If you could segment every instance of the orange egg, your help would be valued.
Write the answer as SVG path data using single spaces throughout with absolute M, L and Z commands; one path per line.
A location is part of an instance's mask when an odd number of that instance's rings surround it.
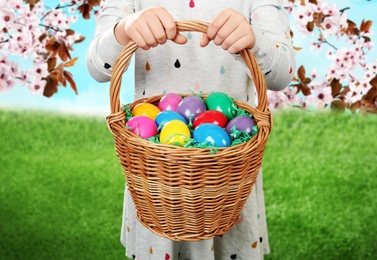
M 182 146 L 189 141 L 191 135 L 188 127 L 185 123 L 180 120 L 174 119 L 165 124 L 165 125 L 162 129 L 160 135 L 160 143 L 175 145 Z
M 155 120 L 156 117 L 161 111 L 158 107 L 152 104 L 148 103 L 140 103 L 133 108 L 132 112 L 132 116 L 141 116 L 143 115 L 148 117 L 152 119 L 153 120 Z

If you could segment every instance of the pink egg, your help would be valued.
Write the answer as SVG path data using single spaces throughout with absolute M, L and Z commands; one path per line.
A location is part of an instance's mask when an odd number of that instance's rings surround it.
M 168 110 L 177 111 L 178 104 L 182 101 L 182 97 L 178 94 L 174 93 L 168 93 L 162 97 L 158 105 L 158 107 L 161 111 Z
M 155 122 L 151 118 L 141 115 L 143 116 L 137 116 L 133 117 L 128 121 L 126 125 L 130 128 L 133 133 L 143 138 L 148 138 L 156 135 L 157 133 L 157 126 Z

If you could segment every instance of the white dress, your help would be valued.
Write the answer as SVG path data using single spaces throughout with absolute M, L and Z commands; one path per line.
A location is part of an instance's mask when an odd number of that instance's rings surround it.
M 291 40 L 288 16 L 278 0 L 230 1 L 223 0 L 210 2 L 202 0 L 166 1 L 141 0 L 137 1 L 115 0 L 105 0 L 103 4 L 102 13 L 98 18 L 95 36 L 88 51 L 87 62 L 90 73 L 96 80 L 104 82 L 110 79 L 113 65 L 123 47 L 116 41 L 113 31 L 114 26 L 122 17 L 146 8 L 161 5 L 169 11 L 175 20 L 196 20 L 209 21 L 221 10 L 230 7 L 244 14 L 250 21 L 256 36 L 256 45 L 252 50 L 264 73 L 269 89 L 276 90 L 286 87 L 292 78 L 295 67 L 294 53 Z M 242 60 L 238 55 L 232 55 L 212 43 L 203 49 L 199 45 L 200 32 L 183 32 L 188 39 L 187 44 L 180 46 L 170 42 L 147 51 L 137 50 L 135 58 L 135 99 L 170 92 L 181 93 L 221 91 L 233 97 L 248 102 L 253 106 L 257 103 L 254 85 Z M 123 222 L 121 232 L 121 242 L 125 246 L 127 257 L 140 260 L 153 259 L 189 259 L 193 260 L 252 259 L 262 259 L 264 254 L 269 254 L 269 246 L 262 179 L 261 170 L 257 181 L 245 205 L 238 223 L 228 232 L 221 237 L 197 242 L 174 242 L 153 233 L 138 222 L 135 216 L 135 208 L 126 185 L 124 201 Z

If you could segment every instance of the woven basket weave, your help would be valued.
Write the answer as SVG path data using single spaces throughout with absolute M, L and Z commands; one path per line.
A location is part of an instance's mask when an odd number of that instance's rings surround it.
M 107 118 L 108 127 L 114 137 L 116 151 L 123 169 L 126 181 L 135 206 L 138 220 L 146 227 L 157 234 L 175 241 L 194 241 L 207 239 L 226 233 L 236 224 L 242 209 L 249 195 L 256 180 L 261 165 L 265 147 L 272 125 L 272 117 L 267 107 L 266 94 L 266 82 L 254 57 L 250 51 L 244 50 L 240 53 L 251 72 L 256 88 L 258 96 L 258 105 L 255 109 L 245 103 L 235 100 L 236 105 L 252 114 L 259 129 L 258 133 L 248 142 L 225 148 L 221 148 L 214 154 L 210 154 L 210 149 L 200 148 L 186 148 L 170 145 L 159 144 L 140 138 L 125 127 L 125 113 L 122 109 L 119 98 L 122 75 L 132 56 L 139 46 L 132 42 L 123 49 L 114 66 L 110 86 L 110 97 L 111 113 Z M 189 31 L 206 32 L 209 24 L 199 21 L 190 20 L 176 22 L 179 31 Z M 130 104 L 131 109 L 136 105 L 143 102 L 157 104 L 163 95 L 138 100 Z

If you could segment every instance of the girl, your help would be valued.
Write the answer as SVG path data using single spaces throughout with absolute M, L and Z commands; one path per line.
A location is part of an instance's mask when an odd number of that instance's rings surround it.
M 93 78 L 100 82 L 110 81 L 113 66 L 121 51 L 129 41 L 133 41 L 140 47 L 135 54 L 135 99 L 170 92 L 180 93 L 220 91 L 255 106 L 257 102 L 254 85 L 249 72 L 238 52 L 243 49 L 250 49 L 258 61 L 270 90 L 281 90 L 289 84 L 295 70 L 295 58 L 291 40 L 288 16 L 279 0 L 253 0 L 239 1 L 219 0 L 215 1 L 193 0 L 168 1 L 164 0 L 107 0 L 102 3 L 102 11 L 97 20 L 96 31 L 87 55 L 87 66 Z M 135 259 L 190 259 L 194 260 L 251 259 L 262 259 L 269 251 L 263 188 L 262 183 L 262 172 L 260 171 L 257 181 L 243 209 L 238 223 L 223 236 L 196 242 L 175 242 L 157 235 L 150 231 L 136 220 L 135 209 L 126 185 L 124 203 L 123 222 L 121 232 L 121 241 L 126 249 L 126 256 Z M 207 34 L 192 32 L 178 33 L 174 23 L 179 20 L 198 20 L 210 22 Z

